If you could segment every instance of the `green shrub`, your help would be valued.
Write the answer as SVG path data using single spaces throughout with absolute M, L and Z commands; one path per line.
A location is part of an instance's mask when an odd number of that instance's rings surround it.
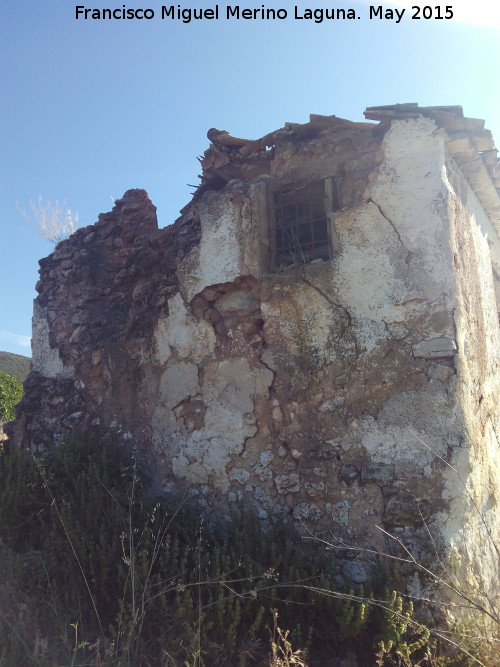
M 15 419 L 15 407 L 22 397 L 23 393 L 23 387 L 20 381 L 14 377 L 0 370 L 0 422 L 10 421 Z
M 194 498 L 178 498 L 167 503 L 147 499 L 132 455 L 115 445 L 90 439 L 82 443 L 66 442 L 38 461 L 25 452 L 4 451 L 0 456 L 0 595 L 3 605 L 0 614 L 0 664 L 46 665 L 51 664 L 244 666 L 265 664 L 270 652 L 270 628 L 275 613 L 292 647 L 309 651 L 311 664 L 320 664 L 353 638 L 363 636 L 367 654 L 387 619 L 362 601 L 350 600 L 348 594 L 336 595 L 332 558 L 313 548 L 308 551 L 282 523 L 273 524 L 264 535 L 257 519 L 243 512 L 218 522 L 206 517 Z M 372 590 L 358 591 L 357 596 L 371 600 Z M 404 634 L 399 626 L 390 631 L 391 638 Z
M 413 621 L 413 604 L 411 600 L 405 604 L 402 596 L 395 591 L 390 592 L 387 588 L 384 595 L 387 603 L 384 613 L 385 622 L 383 632 L 378 638 L 377 666 L 390 665 L 410 664 L 412 655 L 427 647 L 430 637 L 430 630 Z

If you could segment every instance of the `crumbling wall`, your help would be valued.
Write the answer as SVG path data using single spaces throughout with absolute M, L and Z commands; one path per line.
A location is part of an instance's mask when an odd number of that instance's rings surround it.
M 491 531 L 498 531 L 498 481 L 494 467 L 498 457 L 498 334 L 490 257 L 480 224 L 485 213 L 447 148 L 447 138 L 430 114 L 411 113 L 378 125 L 315 116 L 308 125 L 290 125 L 254 143 L 211 129 L 212 146 L 202 159 L 205 177 L 196 196 L 173 226 L 158 230 L 154 207 L 143 190 L 130 190 L 93 226 L 78 231 L 42 263 L 34 314 L 34 362 L 12 437 L 20 445 L 43 451 L 72 427 L 96 427 L 137 446 L 149 462 L 158 494 L 190 489 L 209 507 L 244 503 L 265 522 L 275 516 L 331 540 L 340 556 L 339 582 L 362 584 L 370 575 L 375 555 L 349 546 L 392 551 L 398 546 L 376 527 L 389 529 L 427 567 L 438 569 L 437 552 L 454 554 L 474 587 L 484 586 L 495 596 L 495 550 L 484 561 L 474 545 L 484 538 L 484 518 Z M 338 187 L 338 207 L 325 205 L 332 253 L 329 260 L 273 266 L 269 195 L 281 184 L 327 178 Z M 413 580 L 413 592 L 419 592 L 418 574 Z M 448 466 L 458 466 L 461 479 Z
M 39 294 L 34 305 L 32 370 L 25 384 L 25 392 L 15 427 L 14 440 L 39 452 L 50 446 L 72 428 L 99 427 L 106 431 L 128 432 L 125 425 L 130 423 L 137 438 L 147 437 L 149 423 L 146 405 L 151 399 L 147 383 L 148 374 L 144 356 L 150 344 L 157 319 L 168 315 L 168 299 L 179 290 L 175 268 L 188 247 L 199 240 L 199 225 L 194 221 L 181 221 L 163 230 L 158 230 L 155 209 L 144 190 L 130 190 L 116 203 L 111 213 L 100 215 L 97 224 L 80 229 L 67 240 L 60 243 L 53 254 L 40 261 L 40 279 L 36 287 Z

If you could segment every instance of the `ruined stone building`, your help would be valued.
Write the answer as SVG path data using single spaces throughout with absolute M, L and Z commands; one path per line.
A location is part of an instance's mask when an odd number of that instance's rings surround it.
M 481 120 L 465 118 L 460 107 L 426 107 L 411 104 L 369 108 L 362 124 L 328 116 L 312 116 L 307 124 L 290 124 L 256 141 L 238 139 L 223 131 L 209 130 L 210 146 L 202 158 L 203 181 L 175 224 L 158 230 L 155 209 L 144 190 L 130 190 L 94 225 L 79 230 L 42 261 L 33 318 L 33 364 L 12 436 L 16 444 L 41 452 L 75 427 L 116 434 L 148 460 L 158 494 L 192 489 L 207 506 L 245 506 L 255 511 L 264 524 L 275 516 L 345 546 L 353 545 L 386 551 L 392 546 L 377 525 L 397 536 L 423 563 L 433 563 L 436 548 L 468 587 L 499 595 L 498 556 L 490 535 L 498 537 L 500 522 L 499 331 L 495 293 L 500 297 L 500 173 L 492 138 Z M 341 577 L 360 584 L 370 575 L 372 554 L 347 550 Z

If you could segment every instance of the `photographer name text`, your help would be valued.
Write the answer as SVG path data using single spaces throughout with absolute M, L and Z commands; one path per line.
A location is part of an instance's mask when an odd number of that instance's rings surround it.
M 382 5 L 370 5 L 363 14 L 353 8 L 326 8 L 320 7 L 312 8 L 295 6 L 291 9 L 266 7 L 263 3 L 260 7 L 245 7 L 238 5 L 215 5 L 209 8 L 190 7 L 179 5 L 163 6 L 159 9 L 145 8 L 130 8 L 125 5 L 115 8 L 91 8 L 79 5 L 75 7 L 75 20 L 152 20 L 156 19 L 181 22 L 187 24 L 196 21 L 282 21 L 286 20 L 311 21 L 318 24 L 333 20 L 338 21 L 366 19 L 376 21 L 389 21 L 398 24 L 405 18 L 413 20 L 449 20 L 453 18 L 453 6 L 416 5 L 408 9 L 402 8 L 386 7 Z

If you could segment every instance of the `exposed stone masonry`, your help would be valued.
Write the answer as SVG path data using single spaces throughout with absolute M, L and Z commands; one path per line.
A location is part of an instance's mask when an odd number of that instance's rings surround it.
M 114 421 L 108 416 L 122 411 L 143 424 L 144 415 L 137 403 L 141 379 L 140 358 L 144 345 L 151 340 L 157 317 L 168 317 L 168 298 L 179 289 L 174 269 L 187 248 L 199 239 L 199 225 L 180 223 L 158 231 L 155 209 L 144 190 L 130 190 L 116 203 L 112 213 L 101 215 L 96 225 L 81 229 L 59 245 L 54 253 L 40 262 L 40 280 L 36 287 L 39 294 L 35 304 L 32 371 L 25 385 L 25 397 L 22 404 L 23 421 L 28 429 L 25 435 L 36 450 L 49 445 L 69 428 L 101 425 L 100 412 L 106 415 L 105 429 Z

